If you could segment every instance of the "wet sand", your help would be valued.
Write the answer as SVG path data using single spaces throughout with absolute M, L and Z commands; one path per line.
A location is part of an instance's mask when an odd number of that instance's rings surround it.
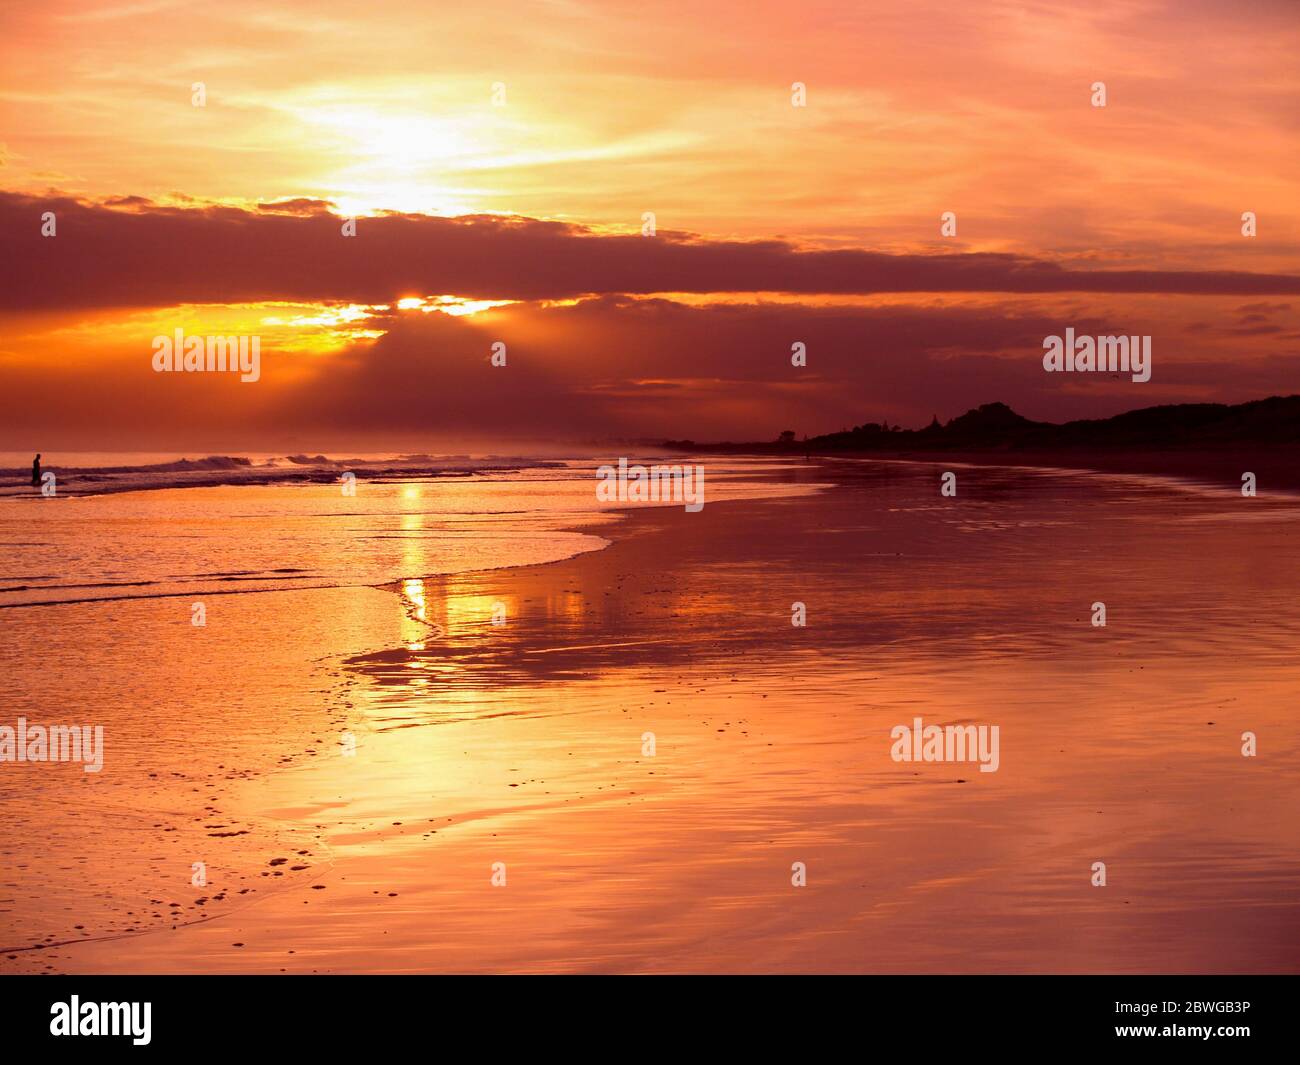
M 1293 444 L 1257 445 L 1250 447 L 1212 445 L 1200 449 L 1176 448 L 1164 449 L 1111 447 L 1092 449 L 967 450 L 953 454 L 900 453 L 887 457 L 923 461 L 955 461 L 985 465 L 1016 465 L 1152 475 L 1184 479 L 1241 490 L 1243 472 L 1254 472 L 1259 491 L 1300 491 L 1300 448 Z
M 135 869 L 120 894 L 184 906 L 184 920 L 85 929 L 85 942 L 0 956 L 0 972 L 1293 972 L 1300 969 L 1300 727 L 1293 710 L 1300 695 L 1299 501 L 1186 489 L 1149 480 L 963 467 L 956 500 L 939 497 L 935 467 L 832 462 L 785 475 L 837 486 L 806 496 L 632 512 L 605 534 L 612 546 L 552 564 L 401 582 L 388 588 L 325 589 L 227 597 L 216 643 L 201 653 L 176 646 L 173 685 L 123 680 L 122 656 L 149 654 L 150 604 L 77 604 L 106 637 L 98 648 L 54 644 L 51 654 L 85 654 L 100 698 L 168 709 L 164 731 L 127 748 L 144 773 L 181 774 L 174 782 L 124 785 L 125 795 L 154 794 L 160 827 L 193 826 L 171 852 L 103 853 L 87 833 L 77 862 L 42 870 L 65 907 L 69 881 Z M 929 723 L 999 724 L 1001 767 L 892 761 L 890 730 L 919 716 Z M 75 779 L 28 806 L 32 830 L 77 834 L 80 821 L 58 819 L 83 782 Z M 26 899 L 8 910 L 39 943 L 57 918 Z M 21 856 L 38 865 L 79 851 L 67 842 Z M 213 836 L 211 825 L 251 826 L 248 837 Z M 1259 735 L 1259 757 L 1241 757 L 1244 730 Z M 191 860 L 210 869 L 207 888 L 190 885 Z M 1108 627 L 1089 624 L 1093 601 L 1107 601 Z M 98 785 L 81 801 L 99 817 L 106 808 Z M 807 627 L 791 626 L 793 603 L 806 604 Z M 1107 886 L 1091 884 L 1096 861 L 1107 863 Z M 807 886 L 792 885 L 794 862 L 806 866 Z
M 1300 492 L 1300 446 L 1293 444 L 1261 444 L 1246 446 L 1209 444 L 1197 450 L 1189 446 L 1158 449 L 1147 447 L 1049 448 L 998 448 L 945 451 L 921 449 L 876 450 L 861 452 L 813 452 L 812 459 L 833 461 L 837 459 L 944 463 L 1060 469 L 1169 477 L 1240 491 L 1243 472 L 1255 473 L 1259 491 Z M 773 448 L 752 451 L 763 456 L 803 459 L 806 453 L 797 449 L 788 450 Z

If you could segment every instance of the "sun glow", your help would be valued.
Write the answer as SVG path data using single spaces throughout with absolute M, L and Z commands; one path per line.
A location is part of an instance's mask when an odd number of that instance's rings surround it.
M 519 301 L 509 300 L 472 300 L 450 295 L 443 295 L 435 297 L 405 297 L 398 300 L 396 306 L 401 310 L 419 310 L 423 313 L 438 312 L 457 317 L 471 316 L 496 307 L 509 305 Z
M 482 190 L 458 185 L 465 172 L 494 166 L 502 151 L 494 134 L 499 124 L 485 120 L 481 109 L 463 107 L 454 113 L 431 115 L 422 111 L 326 103 L 292 108 L 294 115 L 308 130 L 313 130 L 326 154 L 336 164 L 329 174 L 330 197 L 343 214 L 350 216 L 392 211 L 446 215 L 471 214 L 482 209 Z

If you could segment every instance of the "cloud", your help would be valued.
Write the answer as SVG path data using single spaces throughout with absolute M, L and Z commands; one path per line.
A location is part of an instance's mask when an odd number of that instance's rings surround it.
M 0 192 L 0 225 L 9 245 L 0 297 L 0 310 L 130 307 L 279 300 L 379 303 L 407 294 L 449 294 L 480 299 L 548 300 L 599 294 L 763 292 L 850 295 L 919 292 L 954 293 L 1143 293 L 1211 295 L 1300 294 L 1300 276 L 1231 271 L 1076 270 L 1039 257 L 993 253 L 926 255 L 801 248 L 785 241 L 716 240 L 663 231 L 654 237 L 614 234 L 554 221 L 488 215 L 445 217 L 393 213 L 358 219 L 356 237 L 341 236 L 342 220 L 317 201 L 297 200 L 250 210 L 228 206 L 144 206 L 128 197 L 129 209 L 55 196 L 44 198 Z M 58 236 L 40 236 L 41 215 L 50 210 L 57 216 Z
M 997 399 L 1042 420 L 1108 415 L 1136 406 L 1208 398 L 1231 402 L 1292 390 L 1294 355 L 1189 355 L 1179 318 L 1135 320 L 1134 329 L 1155 334 L 1156 374 L 1148 386 L 1105 375 L 1070 380 L 1041 371 L 1041 338 L 1060 329 L 1059 309 L 1049 301 L 961 305 L 933 302 L 876 306 L 808 306 L 796 302 L 686 303 L 621 295 L 595 297 L 564 305 L 516 304 L 467 318 L 415 311 L 382 315 L 383 336 L 320 356 L 263 345 L 261 381 L 244 385 L 227 375 L 154 373 L 150 368 L 152 317 L 141 322 L 138 337 L 83 328 L 74 351 L 60 342 L 60 359 L 11 364 L 5 382 L 14 394 L 40 398 L 8 411 L 0 444 L 95 449 L 147 445 L 161 449 L 347 450 L 362 441 L 404 449 L 499 450 L 507 441 L 573 443 L 632 438 L 765 439 L 788 427 L 812 435 L 882 418 L 918 426 Z M 1125 332 L 1111 315 L 1093 311 L 1069 319 L 1084 334 Z M 489 356 L 495 341 L 507 344 L 507 366 L 492 367 Z M 806 344 L 808 366 L 791 366 L 791 344 Z

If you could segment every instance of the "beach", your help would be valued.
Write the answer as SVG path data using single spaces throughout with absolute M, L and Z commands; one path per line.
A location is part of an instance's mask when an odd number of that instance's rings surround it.
M 741 461 L 700 456 L 717 491 L 697 514 L 678 506 L 595 508 L 589 471 L 575 463 L 564 488 L 478 480 L 389 482 L 340 509 L 326 485 L 180 488 L 67 501 L 86 509 L 48 534 L 4 511 L 7 543 L 76 544 L 76 522 L 113 521 L 98 537 L 130 564 L 85 559 L 85 588 L 49 581 L 0 584 L 1 669 L 18 683 L 4 719 L 104 724 L 103 771 L 61 764 L 0 766 L 7 831 L 0 853 L 0 972 L 316 973 L 509 972 L 1294 972 L 1300 969 L 1300 726 L 1293 712 L 1300 689 L 1299 497 L 1135 474 L 847 459 Z M 999 727 L 999 764 L 895 761 L 891 730 L 915 723 Z M 941 472 L 956 472 L 956 496 L 940 495 Z M 122 587 L 147 572 L 147 595 Z M 182 551 L 204 563 L 177 574 Z
M 801 446 L 735 445 L 727 453 L 760 455 L 773 459 L 835 460 L 862 459 L 877 461 L 1061 469 L 1160 477 L 1229 489 L 1242 487 L 1244 473 L 1254 473 L 1257 485 L 1266 485 L 1270 490 L 1291 493 L 1300 492 L 1300 447 L 1287 443 L 1230 444 L 1216 441 L 1197 446 L 1190 435 L 1175 446 L 1158 448 L 1146 446 L 998 447 L 957 449 L 892 447 L 865 451 L 805 451 Z

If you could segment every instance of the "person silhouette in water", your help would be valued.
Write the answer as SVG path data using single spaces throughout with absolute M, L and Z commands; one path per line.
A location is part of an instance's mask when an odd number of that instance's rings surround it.
M 39 487 L 41 479 L 40 454 L 38 453 L 33 461 L 32 470 L 32 476 L 31 485 Z

